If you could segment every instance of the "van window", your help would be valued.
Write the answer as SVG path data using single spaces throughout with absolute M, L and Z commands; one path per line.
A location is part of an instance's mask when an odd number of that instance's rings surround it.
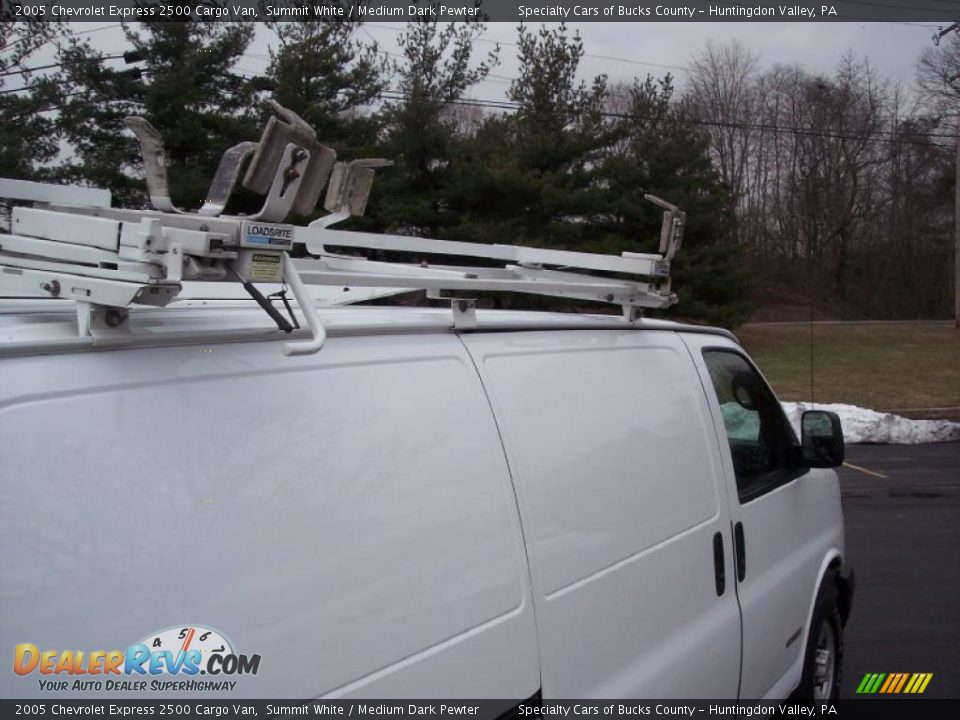
M 735 352 L 723 350 L 706 350 L 704 356 L 722 413 L 741 503 L 751 500 L 798 476 L 792 462 L 795 437 L 776 398 L 759 374 L 743 356 Z

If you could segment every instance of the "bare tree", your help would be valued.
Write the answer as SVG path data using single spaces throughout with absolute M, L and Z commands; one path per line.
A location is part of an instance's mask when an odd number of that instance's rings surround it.
M 758 57 L 738 41 L 734 41 L 720 47 L 710 42 L 702 53 L 694 57 L 690 64 L 689 85 L 686 97 L 687 108 L 692 115 L 703 123 L 711 141 L 711 151 L 720 174 L 737 199 L 739 214 L 749 216 L 752 211 L 749 191 L 751 164 L 756 148 L 757 131 L 750 127 L 756 122 L 759 101 L 758 86 L 756 80 Z
M 939 45 L 925 49 L 917 62 L 916 75 L 917 86 L 921 93 L 921 97 L 929 109 L 941 115 L 960 113 L 960 35 L 951 32 Z

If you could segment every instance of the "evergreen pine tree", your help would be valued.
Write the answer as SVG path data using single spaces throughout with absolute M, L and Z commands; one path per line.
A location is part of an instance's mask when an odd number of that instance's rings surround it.
M 435 21 L 410 22 L 398 40 L 404 57 L 394 64 L 400 98 L 389 103 L 384 112 L 387 131 L 385 154 L 397 164 L 381 174 L 371 213 L 379 225 L 390 230 L 419 235 L 442 236 L 446 225 L 456 222 L 456 214 L 448 212 L 443 201 L 451 173 L 451 160 L 454 152 L 455 124 L 446 110 L 449 104 L 462 98 L 466 90 L 482 80 L 497 62 L 498 47 L 479 62 L 474 61 L 473 42 L 484 26 L 478 23 L 439 23 Z
M 0 22 L 0 177 L 43 179 L 49 172 L 49 163 L 57 156 L 59 139 L 52 114 L 62 97 L 58 69 L 53 62 L 45 62 L 38 59 L 38 53 L 65 32 L 61 22 L 15 22 L 5 17 Z
M 563 25 L 534 32 L 520 26 L 518 42 L 520 77 L 511 84 L 508 97 L 519 106 L 514 114 L 489 118 L 474 138 L 463 141 L 457 169 L 457 181 L 449 190 L 450 204 L 464 213 L 457 235 L 482 241 L 515 243 L 590 251 L 598 240 L 595 216 L 602 206 L 595 176 L 597 154 L 607 140 L 600 110 L 606 94 L 606 78 L 598 75 L 589 87 L 576 78 L 584 47 L 578 33 L 570 36 Z
M 671 313 L 688 318 L 733 327 L 743 321 L 752 309 L 752 278 L 745 268 L 733 236 L 735 219 L 729 212 L 729 192 L 710 162 L 706 139 L 681 117 L 672 103 L 673 87 L 669 76 L 657 82 L 648 76 L 644 82 L 635 81 L 633 86 L 619 91 L 621 111 L 615 123 L 617 141 L 608 148 L 601 170 L 610 203 L 610 217 L 617 226 L 618 241 L 603 249 L 608 252 L 633 251 L 655 252 L 657 248 L 662 210 L 643 199 L 644 193 L 652 193 L 678 206 L 687 213 L 684 244 L 673 264 L 674 288 L 682 300 Z
M 242 140 L 256 140 L 258 130 L 251 82 L 233 70 L 251 42 L 254 28 L 249 23 L 199 22 L 142 23 L 139 30 L 124 28 L 131 47 L 143 60 L 142 79 L 140 70 L 115 70 L 104 66 L 103 55 L 87 42 L 73 42 L 65 52 L 64 68 L 74 95 L 64 104 L 59 123 L 74 152 L 61 169 L 63 176 L 83 178 L 115 192 L 120 203 L 145 204 L 144 182 L 139 175 L 139 150 L 131 133 L 123 128 L 123 117 L 133 114 L 143 115 L 161 134 L 165 144 L 172 199 L 179 207 L 196 208 L 202 203 L 223 151 Z
M 265 73 L 275 100 L 302 117 L 316 132 L 320 141 L 332 147 L 346 157 L 368 150 L 378 142 L 379 120 L 369 109 L 386 87 L 387 67 L 375 42 L 364 43 L 356 37 L 360 23 L 326 21 L 306 23 L 296 22 L 270 23 L 269 27 L 275 32 L 279 41 L 278 49 L 271 51 L 271 62 Z

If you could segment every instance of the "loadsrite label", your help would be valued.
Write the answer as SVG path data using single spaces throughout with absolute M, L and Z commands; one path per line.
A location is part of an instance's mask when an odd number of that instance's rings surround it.
M 241 246 L 249 248 L 269 249 L 279 251 L 292 249 L 293 245 L 294 227 L 289 225 L 269 223 L 254 221 L 243 221 L 241 228 Z

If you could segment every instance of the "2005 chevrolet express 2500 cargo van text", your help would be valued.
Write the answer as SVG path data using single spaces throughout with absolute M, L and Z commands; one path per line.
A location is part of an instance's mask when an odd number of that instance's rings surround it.
M 669 262 L 680 242 L 684 213 L 653 197 L 666 209 L 660 255 L 607 256 L 335 231 L 327 226 L 363 210 L 375 162 L 336 163 L 295 116 L 279 109 L 260 142 L 228 152 L 204 209 L 184 214 L 170 204 L 160 143 L 144 120 L 131 121 L 144 146 L 153 211 L 115 209 L 104 191 L 1 181 L 0 194 L 35 202 L 14 210 L 12 232 L 0 240 L 0 503 L 0 636 L 8 664 L 0 683 L 3 697 L 67 696 L 78 679 L 96 696 L 189 695 L 216 685 L 220 697 L 303 697 L 636 698 L 835 697 L 841 672 L 842 632 L 853 596 L 836 474 L 844 449 L 836 415 L 807 412 L 799 442 L 769 387 L 732 335 L 724 331 L 640 318 L 638 308 L 670 305 Z M 623 316 L 477 310 L 465 299 L 434 309 L 343 306 L 342 300 L 414 288 L 468 294 L 475 289 L 542 293 L 622 305 Z M 498 268 L 376 262 L 329 252 L 324 245 L 478 257 L 507 264 Z M 242 164 L 249 161 L 243 185 L 267 195 L 263 211 L 247 218 L 222 214 Z M 306 228 L 281 223 L 291 208 L 310 212 L 328 177 L 327 215 Z M 294 294 L 265 299 L 257 288 Z M 313 257 L 292 258 L 297 246 Z

